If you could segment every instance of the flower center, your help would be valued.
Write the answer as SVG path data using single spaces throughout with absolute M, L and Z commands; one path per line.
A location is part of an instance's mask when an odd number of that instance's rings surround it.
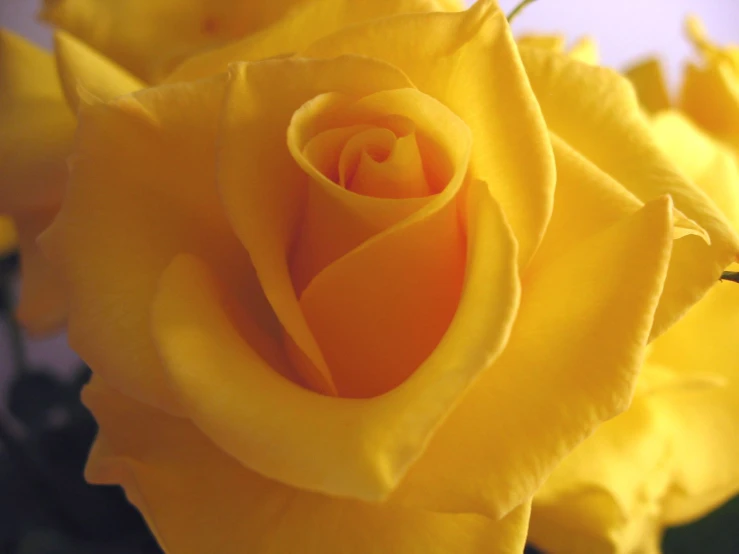
M 343 188 L 364 196 L 389 199 L 420 198 L 439 192 L 433 184 L 434 179 L 427 177 L 415 124 L 408 118 L 396 115 L 384 117 L 372 123 L 328 130 L 317 134 L 305 146 L 306 157 L 330 179 Z

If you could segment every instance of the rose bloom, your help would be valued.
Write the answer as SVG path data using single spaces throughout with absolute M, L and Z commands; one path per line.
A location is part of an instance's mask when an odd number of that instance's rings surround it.
M 69 285 L 69 340 L 95 372 L 83 396 L 101 426 L 85 472 L 92 482 L 122 484 L 168 553 L 522 552 L 532 494 L 558 462 L 601 423 L 627 408 L 649 339 L 662 333 L 707 291 L 739 250 L 739 240 L 708 195 L 681 174 L 658 147 L 626 79 L 544 49 L 516 47 L 504 15 L 491 0 L 480 0 L 466 12 L 407 14 L 367 21 L 296 47 L 291 57 L 275 50 L 297 27 L 257 35 L 188 59 L 162 85 L 116 97 L 116 79 L 105 80 L 81 57 L 63 67 L 79 84 L 80 120 L 69 185 L 61 211 L 40 242 Z
M 667 526 L 684 524 L 701 517 L 739 491 L 739 446 L 736 439 L 739 428 L 739 342 L 735 333 L 739 325 L 739 287 L 730 283 L 718 283 L 680 322 L 652 343 L 638 383 L 634 402 L 627 412 L 604 424 L 560 465 L 536 495 L 532 510 L 530 540 L 551 554 L 659 553 L 662 533 Z M 656 141 L 682 171 L 712 199 L 734 231 L 739 231 L 739 167 L 730 140 L 739 130 L 722 126 L 726 120 L 707 117 L 720 103 L 711 94 L 729 94 L 724 65 L 729 55 L 710 45 L 694 22 L 690 28 L 695 43 L 707 58 L 706 68 L 688 67 L 683 88 L 682 112 L 668 106 L 665 84 L 657 78 L 659 65 L 654 61 L 645 62 L 630 72 L 640 91 L 643 105 L 653 111 L 652 124 Z M 710 126 L 712 120 L 722 127 Z
M 66 157 L 70 154 L 78 102 L 76 81 L 67 79 L 66 64 L 81 63 L 95 79 L 87 84 L 91 93 L 99 93 L 94 84 L 111 87 L 117 93 L 133 91 L 161 81 L 189 55 L 255 34 L 274 33 L 285 35 L 286 29 L 301 29 L 281 45 L 290 49 L 300 42 L 357 22 L 395 13 L 437 10 L 461 10 L 461 5 L 455 0 L 375 0 L 347 10 L 350 1 L 302 0 L 241 1 L 163 0 L 127 0 L 123 3 L 104 0 L 46 0 L 40 14 L 42 19 L 55 26 L 55 57 L 14 34 L 0 28 L 0 216 L 0 253 L 20 247 L 22 268 L 22 292 L 17 316 L 28 332 L 38 334 L 55 330 L 65 322 L 67 310 L 66 299 L 57 277 L 37 250 L 36 238 L 58 211 L 66 182 Z M 306 19 L 313 19 L 314 26 L 302 29 Z M 72 110 L 65 105 L 65 96 Z

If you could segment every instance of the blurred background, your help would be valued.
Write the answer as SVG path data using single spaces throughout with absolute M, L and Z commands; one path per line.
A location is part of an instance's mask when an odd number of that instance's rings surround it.
M 159 552 L 137 514 L 129 508 L 120 490 L 114 487 L 90 487 L 83 482 L 82 468 L 96 426 L 78 400 L 78 394 L 89 373 L 67 346 L 64 335 L 29 341 L 9 323 L 8 310 L 16 296 L 17 259 L 12 256 L 0 261 L 0 313 L 3 317 L 0 332 L 0 508 L 0 554 L 129 553 Z M 686 14 L 699 15 L 712 38 L 719 43 L 739 43 L 739 0 L 536 0 L 514 21 L 515 33 L 546 32 L 565 33 L 571 41 L 586 35 L 598 41 L 603 64 L 620 69 L 646 56 L 657 56 L 665 62 L 670 83 L 676 88 L 682 64 L 693 55 L 682 31 Z M 669 531 L 664 544 L 666 554 L 739 553 L 739 502 L 733 501 L 697 524 Z M 0 26 L 13 30 L 50 49 L 51 31 L 34 20 L 41 0 L 0 0 Z M 518 0 L 498 0 L 505 12 L 510 12 Z

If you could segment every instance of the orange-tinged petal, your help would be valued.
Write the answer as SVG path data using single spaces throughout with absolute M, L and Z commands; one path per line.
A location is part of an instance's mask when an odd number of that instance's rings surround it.
M 61 276 L 54 270 L 40 250 L 36 242 L 38 235 L 49 225 L 56 214 L 56 208 L 25 212 L 13 217 L 18 232 L 21 261 L 21 287 L 20 300 L 16 312 L 18 320 L 30 335 L 40 335 L 55 331 L 63 325 L 67 316 L 67 299 Z
M 0 216 L 0 256 L 4 256 L 14 251 L 18 246 L 18 236 L 16 228 L 12 218 L 5 216 Z
M 351 27 L 324 38 L 302 51 L 307 56 L 331 57 L 343 53 L 352 53 L 384 60 L 403 70 L 419 90 L 436 98 L 463 119 L 471 129 L 474 139 L 471 168 L 473 176 L 489 183 L 496 198 L 501 204 L 519 242 L 520 263 L 526 266 L 542 237 L 551 213 L 555 176 L 552 156 L 546 128 L 527 80 L 511 33 L 504 16 L 491 0 L 480 0 L 464 13 L 434 13 L 402 15 Z
M 656 59 L 648 59 L 631 67 L 625 72 L 625 76 L 629 79 L 636 90 L 638 99 L 642 106 L 650 113 L 655 113 L 669 108 L 671 104 L 661 63 Z
M 55 54 L 60 77 L 66 99 L 72 109 L 76 113 L 79 107 L 80 100 L 78 90 L 79 85 L 100 100 L 107 101 L 119 96 L 136 91 L 145 87 L 145 83 L 111 60 L 107 58 L 73 36 L 63 31 L 57 31 L 54 38 L 55 42 Z
M 246 469 L 218 449 L 190 423 L 137 403 L 121 395 L 95 378 L 83 393 L 84 401 L 93 411 L 101 428 L 85 473 L 93 482 L 123 485 L 129 498 L 142 512 L 164 550 L 178 554 L 201 554 L 205 552 L 224 554 L 291 554 L 379 554 L 392 553 L 415 554 L 485 554 L 490 553 L 517 554 L 523 551 L 528 523 L 529 504 L 524 504 L 504 519 L 496 522 L 475 514 L 443 514 L 394 506 L 339 499 L 298 490 L 264 478 Z
M 340 395 L 346 397 L 371 397 L 391 390 L 415 371 L 436 347 L 454 316 L 462 289 L 465 261 L 464 239 L 458 217 L 456 202 L 452 201 L 421 219 L 408 223 L 378 237 L 329 266 L 314 279 L 301 296 L 300 303 L 307 320 L 327 360 Z
M 52 56 L 19 36 L 0 28 L 0 212 L 13 213 L 28 209 L 44 209 L 57 204 L 61 199 L 66 172 L 65 159 L 70 150 L 75 121 L 64 101 Z
M 473 387 L 432 438 L 425 453 L 396 491 L 395 501 L 443 511 L 476 511 L 495 518 L 509 511 L 524 499 L 530 497 L 565 455 L 606 420 L 623 411 L 629 403 L 665 277 L 672 243 L 672 204 L 666 197 L 647 204 L 643 209 L 581 243 L 541 271 L 526 278 L 521 306 L 508 346 L 498 361 L 476 381 Z
M 223 276 L 238 279 L 247 291 L 254 275 L 247 256 L 226 222 L 214 178 L 216 130 L 226 82 L 226 75 L 196 83 L 152 88 L 118 98 L 108 104 L 82 105 L 76 153 L 71 162 L 70 184 L 60 214 L 42 238 L 43 249 L 68 280 L 70 297 L 69 340 L 75 350 L 113 386 L 137 399 L 177 414 L 178 403 L 167 383 L 149 332 L 149 308 L 161 273 L 178 252 L 196 252 L 218 268 Z
M 355 102 L 336 94 L 321 95 L 308 102 L 294 114 L 288 133 L 288 145 L 295 160 L 311 178 L 308 184 L 308 197 L 303 216 L 303 221 L 292 253 L 291 268 L 293 283 L 299 293 L 325 267 L 372 237 L 418 212 L 431 203 L 437 206 L 448 201 L 455 195 L 467 173 L 472 140 L 468 127 L 452 112 L 432 98 L 410 87 L 369 95 Z M 432 189 L 426 197 L 384 198 L 360 194 L 356 191 L 357 179 L 370 176 L 355 170 L 350 183 L 347 179 L 356 139 L 365 140 L 368 130 L 385 131 L 395 141 L 398 136 L 413 139 L 418 149 L 422 186 Z M 396 190 L 403 185 L 396 174 L 385 178 L 385 183 L 393 185 Z M 371 182 L 366 182 L 365 187 L 376 186 L 380 176 L 375 171 Z M 323 129 L 334 124 L 348 125 L 344 127 Z M 346 131 L 353 132 L 353 136 L 346 135 Z
M 300 303 L 309 325 L 321 346 L 341 396 L 374 396 L 395 387 L 420 365 L 441 339 L 456 309 L 462 285 L 465 261 L 464 236 L 460 224 L 456 199 L 467 172 L 471 142 L 468 129 L 462 121 L 437 101 L 414 89 L 402 89 L 382 92 L 367 96 L 346 109 L 322 114 L 354 124 L 394 116 L 408 117 L 418 128 L 419 133 L 438 146 L 453 168 L 444 189 L 422 208 L 399 224 L 388 228 L 321 271 L 302 294 Z M 311 125 L 297 114 L 288 132 L 288 143 L 294 155 L 304 168 L 311 169 L 301 154 L 301 134 Z M 363 221 L 367 216 L 361 205 L 376 199 L 359 196 L 328 182 L 326 193 L 343 194 L 349 199 L 357 200 L 355 218 Z M 313 126 L 321 121 L 320 112 Z M 338 226 L 333 233 L 343 233 Z M 334 220 L 329 212 L 325 219 Z
M 220 187 L 229 219 L 252 259 L 266 295 L 290 338 L 310 362 L 302 365 L 304 379 L 314 388 L 328 394 L 336 393 L 329 370 L 300 309 L 289 269 L 289 250 L 296 235 L 308 192 L 308 177 L 292 158 L 284 138 L 294 112 L 310 99 L 325 92 L 338 92 L 357 97 L 380 90 L 409 87 L 408 79 L 394 68 L 382 62 L 356 57 L 346 56 L 333 60 L 279 59 L 256 63 L 235 65 L 232 71 L 232 80 L 224 110 L 219 170 Z
M 333 495 L 376 501 L 388 496 L 419 456 L 438 425 L 482 370 L 488 367 L 505 345 L 516 312 L 519 296 L 515 244 L 499 209 L 484 184 L 476 183 L 470 188 L 467 267 L 463 292 L 456 314 L 438 347 L 405 382 L 386 394 L 368 399 L 331 398 L 305 389 L 284 378 L 262 360 L 229 319 L 223 302 L 231 296 L 205 264 L 186 255 L 175 260 L 163 277 L 154 311 L 154 332 L 172 382 L 196 425 L 249 469 L 289 485 Z M 221 400 L 212 403 L 215 394 Z
M 243 39 L 223 47 L 206 51 L 188 58 L 167 77 L 168 82 L 197 79 L 226 70 L 231 62 L 254 61 L 271 57 L 289 55 L 300 51 L 316 40 L 343 28 L 397 14 L 434 11 L 459 11 L 464 9 L 462 2 L 455 0 L 376 0 L 361 2 L 354 0 L 311 0 L 294 3 L 294 8 L 257 33 L 243 35 Z
M 678 111 L 666 111 L 654 116 L 654 134 L 659 145 L 682 171 L 694 181 L 713 201 L 736 231 L 739 232 L 739 166 L 736 158 L 732 152 L 709 136 Z
M 646 202 L 665 194 L 671 195 L 677 209 L 707 232 L 710 238 L 710 244 L 698 236 L 688 236 L 675 244 L 665 289 L 654 325 L 653 336 L 657 336 L 673 323 L 715 283 L 721 272 L 739 254 L 739 238 L 710 198 L 679 171 L 657 145 L 648 124 L 639 107 L 633 90 L 628 81 L 611 70 L 582 64 L 547 50 L 521 48 L 522 58 L 550 129 L 577 151 L 611 176 L 642 201 Z

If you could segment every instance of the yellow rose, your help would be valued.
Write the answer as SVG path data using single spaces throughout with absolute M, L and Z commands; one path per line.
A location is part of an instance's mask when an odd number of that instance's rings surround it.
M 739 46 L 731 45 L 723 48 L 710 41 L 701 22 L 694 16 L 687 20 L 686 28 L 688 36 L 693 43 L 701 59 L 699 64 L 691 62 L 686 65 L 679 96 L 674 105 L 705 131 L 733 148 L 735 152 L 739 152 Z M 670 108 L 672 104 L 665 82 L 660 62 L 655 59 L 648 59 L 627 70 L 627 75 L 635 85 L 642 103 L 649 112 L 653 113 Z
M 148 83 L 158 82 L 187 55 L 259 33 L 282 37 L 280 43 L 271 43 L 276 50 L 262 54 L 273 55 L 294 51 L 322 35 L 348 25 L 389 14 L 440 9 L 459 10 L 462 6 L 455 0 L 375 0 L 356 6 L 354 0 L 336 1 L 281 0 L 244 2 L 189 0 L 128 0 L 122 3 L 103 0 L 47 0 L 40 16 L 57 27 L 55 46 L 56 68 L 52 57 L 25 40 L 7 31 L 0 30 L 0 214 L 8 214 L 10 220 L 4 228 L 17 228 L 22 267 L 22 293 L 17 317 L 30 333 L 44 333 L 60 327 L 66 319 L 66 300 L 57 279 L 36 248 L 36 236 L 50 223 L 58 208 L 66 180 L 66 157 L 70 150 L 75 121 L 65 104 L 64 96 L 75 114 L 78 106 L 76 73 L 83 73 L 88 94 L 109 97 L 141 89 Z M 10 232 L 0 236 L 0 250 L 5 243 L 10 250 L 15 246 L 14 235 Z
M 70 341 L 96 374 L 83 396 L 101 426 L 86 472 L 93 482 L 122 484 L 168 553 L 321 552 L 514 553 L 524 549 L 531 495 L 559 461 L 602 422 L 627 408 L 649 336 L 657 336 L 707 290 L 739 250 L 739 241 L 706 194 L 682 177 L 657 147 L 629 85 L 618 75 L 541 49 L 517 49 L 504 16 L 491 0 L 480 0 L 467 12 L 410 14 L 376 19 L 327 35 L 287 56 L 240 63 L 270 49 L 279 35 L 264 34 L 186 61 L 167 84 L 100 102 L 83 90 L 78 138 L 65 202 L 41 244 L 70 284 Z
M 530 539 L 551 554 L 638 554 L 659 552 L 662 534 L 666 526 L 683 524 L 702 516 L 739 491 L 739 447 L 735 439 L 739 430 L 739 343 L 735 334 L 739 324 L 739 287 L 728 283 L 717 284 L 681 321 L 651 344 L 632 405 L 627 412 L 608 422 L 566 458 L 538 492 L 532 508 Z M 709 196 L 735 230 L 739 232 L 739 168 L 730 148 L 708 135 L 685 116 L 660 104 L 654 62 L 649 62 L 631 75 L 639 83 L 644 105 L 657 110 L 652 122 L 655 139 L 677 166 Z

